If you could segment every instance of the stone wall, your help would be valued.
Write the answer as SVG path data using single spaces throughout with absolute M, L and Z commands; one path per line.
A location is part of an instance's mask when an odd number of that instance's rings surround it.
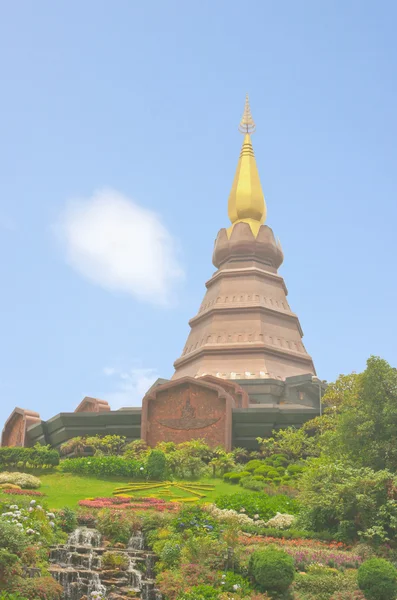
M 200 438 L 205 440 L 210 446 L 215 447 L 221 445 L 227 449 L 231 449 L 232 410 L 234 403 L 232 396 L 215 384 L 191 378 L 182 378 L 182 379 L 159 386 L 144 398 L 142 409 L 142 425 L 141 436 L 152 447 L 161 441 L 171 441 L 178 443 Z

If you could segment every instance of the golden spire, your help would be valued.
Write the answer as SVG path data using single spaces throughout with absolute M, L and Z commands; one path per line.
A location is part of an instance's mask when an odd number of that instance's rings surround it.
M 266 219 L 266 206 L 264 197 L 261 186 L 254 153 L 251 140 L 251 135 L 255 130 L 255 124 L 251 112 L 248 95 L 246 97 L 243 116 L 239 126 L 239 131 L 244 134 L 244 139 L 228 203 L 228 213 L 232 226 L 227 230 L 229 238 L 235 224 L 240 222 L 244 222 L 249 224 L 254 236 L 258 235 L 259 229 Z

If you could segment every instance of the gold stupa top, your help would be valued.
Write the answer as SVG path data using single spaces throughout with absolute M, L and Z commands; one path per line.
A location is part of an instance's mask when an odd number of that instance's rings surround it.
M 266 216 L 266 205 L 260 181 L 254 153 L 251 140 L 251 135 L 255 130 L 255 124 L 251 112 L 248 95 L 246 97 L 243 116 L 239 126 L 239 131 L 244 134 L 244 139 L 228 203 L 228 212 L 229 218 L 232 224 L 227 231 L 229 238 L 235 224 L 240 222 L 244 222 L 249 224 L 254 236 L 257 237 L 261 225 L 265 222 Z

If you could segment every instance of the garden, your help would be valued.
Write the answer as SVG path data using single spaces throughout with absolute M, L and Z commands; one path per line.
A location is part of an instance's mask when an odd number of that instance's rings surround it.
M 167 442 L 150 449 L 140 440 L 128 443 L 120 436 L 73 438 L 58 451 L 48 447 L 22 448 L 0 448 L 0 600 L 133 600 L 264 600 L 285 598 L 291 600 L 394 600 L 397 596 L 397 397 L 397 372 L 384 361 L 373 356 L 363 373 L 342 376 L 326 390 L 323 415 L 308 422 L 301 428 L 276 431 L 268 438 L 258 438 L 258 449 L 252 452 L 237 447 L 231 452 L 208 446 L 201 440 L 177 444 Z

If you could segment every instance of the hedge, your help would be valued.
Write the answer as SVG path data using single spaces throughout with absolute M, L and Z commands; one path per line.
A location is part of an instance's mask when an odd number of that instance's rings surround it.
M 133 477 L 143 477 L 140 468 L 144 465 L 141 461 L 130 459 L 126 459 L 119 456 L 95 456 L 93 457 L 85 457 L 65 459 L 60 464 L 60 471 L 83 475 L 110 476 Z
M 6 470 L 10 468 L 24 468 L 28 467 L 37 468 L 44 468 L 57 466 L 59 463 L 59 453 L 55 450 L 45 447 L 35 446 L 34 448 L 14 447 L 0 447 L 0 470 Z

